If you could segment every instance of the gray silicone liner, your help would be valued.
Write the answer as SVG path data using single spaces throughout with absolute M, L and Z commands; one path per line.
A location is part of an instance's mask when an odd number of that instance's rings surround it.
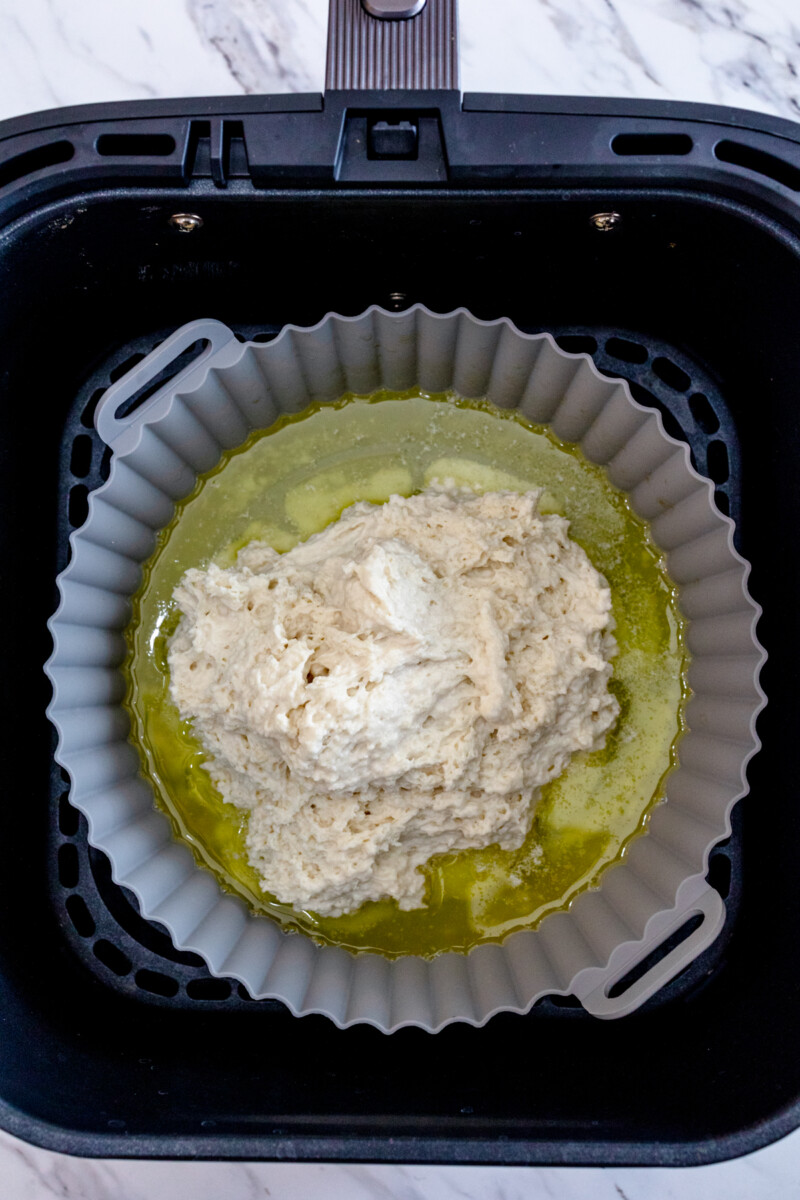
M 747 593 L 748 565 L 733 548 L 733 523 L 715 508 L 712 485 L 691 467 L 688 448 L 665 434 L 658 414 L 634 402 L 625 383 L 600 376 L 587 356 L 562 353 L 549 335 L 524 335 L 505 319 L 485 323 L 463 310 L 440 316 L 419 305 L 398 315 L 374 308 L 353 319 L 330 314 L 312 329 L 287 326 L 271 344 L 242 344 L 218 321 L 197 321 L 183 327 L 105 393 L 96 413 L 97 430 L 113 451 L 109 480 L 90 496 L 88 521 L 71 537 L 72 559 L 58 580 L 60 603 L 50 625 L 55 648 L 46 669 L 54 690 L 48 713 L 58 733 L 57 760 L 72 777 L 71 801 L 87 816 L 90 843 L 107 853 L 115 880 L 136 893 L 144 915 L 165 925 L 178 947 L 200 953 L 213 973 L 239 979 L 254 997 L 280 998 L 296 1015 L 323 1013 L 341 1027 L 365 1021 L 388 1033 L 410 1024 L 435 1032 L 454 1020 L 480 1025 L 499 1011 L 526 1012 L 542 994 L 573 994 L 597 1017 L 617 1017 L 633 1011 L 713 941 L 725 921 L 724 903 L 704 880 L 710 848 L 728 835 L 731 806 L 747 792 L 745 765 L 759 747 L 754 720 L 766 700 L 757 680 L 765 655 L 754 633 L 760 610 Z M 520 411 L 582 447 L 628 495 L 636 512 L 650 522 L 687 617 L 692 695 L 687 708 L 689 731 L 680 743 L 680 767 L 668 778 L 668 799 L 653 812 L 647 833 L 634 840 L 623 862 L 605 871 L 598 889 L 581 894 L 567 912 L 551 915 L 534 931 L 517 932 L 502 943 L 426 960 L 410 956 L 394 961 L 315 944 L 305 936 L 289 936 L 219 888 L 212 874 L 198 868 L 188 848 L 173 839 L 167 818 L 154 808 L 151 786 L 142 778 L 122 699 L 123 633 L 145 561 L 176 505 L 221 455 L 285 411 L 298 411 L 315 401 L 334 401 L 347 391 L 404 390 L 417 385 L 433 393 L 449 389 Z M 207 343 L 200 357 L 125 419 L 115 417 L 121 405 L 199 338 Z M 702 920 L 692 934 L 618 997 L 607 995 L 617 981 L 696 913 Z

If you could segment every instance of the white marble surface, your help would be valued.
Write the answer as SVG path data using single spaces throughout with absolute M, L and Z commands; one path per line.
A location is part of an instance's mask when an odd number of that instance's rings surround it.
M 673 98 L 728 104 L 800 119 L 800 2 L 792 0 L 460 0 L 462 88 L 471 91 L 505 91 Z M 50 107 L 101 100 L 255 92 L 322 90 L 328 0 L 0 0 L 0 118 Z
M 728 104 L 800 119 L 800 0 L 462 0 L 462 87 L 474 91 L 508 91 L 673 98 Z M 170 96 L 320 90 L 323 86 L 327 0 L 0 0 L 0 119 L 43 108 L 97 101 Z M 0 1200 L 152 1200 L 310 1200 L 318 1196 L 330 1200 L 518 1200 L 552 1196 L 564 1200 L 709 1200 L 792 1200 L 800 1195 L 800 1131 L 774 1145 L 738 1161 L 696 1169 L 438 1168 L 288 1164 L 210 1164 L 76 1160 L 36 1149 L 0 1133 Z

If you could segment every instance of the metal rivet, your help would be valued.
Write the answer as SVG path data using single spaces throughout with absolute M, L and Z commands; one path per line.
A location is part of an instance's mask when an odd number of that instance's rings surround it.
M 618 229 L 622 221 L 621 213 L 612 211 L 593 214 L 589 219 L 591 225 L 599 232 L 610 232 Z
M 389 294 L 389 305 L 392 309 L 399 310 L 405 306 L 407 299 L 407 294 L 402 292 L 393 292 Z
M 195 214 L 189 213 L 175 213 L 169 219 L 170 225 L 178 231 L 182 233 L 190 233 L 194 232 L 202 227 L 203 221 L 201 217 Z

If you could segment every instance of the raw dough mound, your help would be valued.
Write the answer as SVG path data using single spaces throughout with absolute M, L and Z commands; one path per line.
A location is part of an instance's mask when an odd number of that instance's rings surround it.
M 393 896 L 403 910 L 423 905 L 425 884 L 420 867 L 434 855 L 497 844 L 508 850 L 519 846 L 529 830 L 538 788 L 561 773 L 575 751 L 598 748 L 617 716 L 618 704 L 607 688 L 613 651 L 609 589 L 582 549 L 569 538 L 566 519 L 537 512 L 538 493 L 429 491 L 410 498 L 394 496 L 383 506 L 356 503 L 328 528 L 283 555 L 256 541 L 241 551 L 234 569 L 188 570 L 175 594 L 183 615 L 169 649 L 172 697 L 209 752 L 206 767 L 225 800 L 249 811 L 248 852 L 265 889 L 286 903 L 327 916 L 353 911 L 367 900 Z

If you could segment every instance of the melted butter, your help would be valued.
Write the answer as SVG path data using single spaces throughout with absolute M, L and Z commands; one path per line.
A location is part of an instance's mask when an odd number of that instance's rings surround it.
M 449 396 L 427 396 L 417 392 L 354 397 L 285 417 L 226 456 L 180 505 L 147 564 L 128 631 L 127 700 L 144 771 L 174 829 L 225 888 L 241 894 L 253 908 L 319 940 L 390 955 L 435 953 L 503 939 L 511 930 L 534 927 L 547 913 L 566 908 L 580 891 L 596 884 L 603 868 L 622 857 L 631 838 L 645 827 L 651 809 L 663 796 L 664 778 L 673 765 L 686 693 L 683 625 L 661 555 L 622 493 L 613 488 L 602 469 L 519 414 Z M 506 853 L 496 847 L 433 859 L 426 867 L 427 907 L 402 913 L 393 901 L 369 902 L 355 913 L 334 919 L 296 911 L 262 891 L 245 851 L 246 814 L 222 801 L 203 767 L 204 751 L 168 698 L 167 644 L 180 616 L 171 597 L 186 567 L 234 563 L 239 548 L 260 537 L 282 553 L 335 520 L 356 499 L 383 503 L 392 493 L 413 494 L 442 476 L 484 490 L 545 488 L 540 507 L 569 517 L 571 534 L 610 583 L 618 647 L 610 686 L 620 701 L 621 717 L 600 752 L 576 755 L 563 775 L 542 790 L 530 834 L 520 849 Z

